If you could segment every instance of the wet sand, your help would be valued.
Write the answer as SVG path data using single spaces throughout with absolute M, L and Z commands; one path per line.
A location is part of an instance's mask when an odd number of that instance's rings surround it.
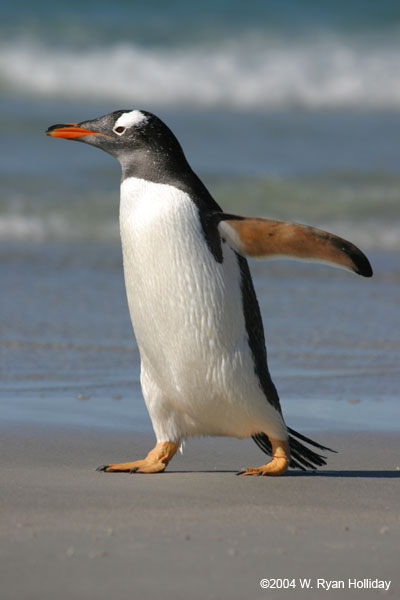
M 386 433 L 313 432 L 314 438 L 337 449 L 340 453 L 330 455 L 328 467 L 312 475 L 294 471 L 281 478 L 241 478 L 234 475 L 241 467 L 261 465 L 264 456 L 250 440 L 212 439 L 189 441 L 182 456 L 178 455 L 163 475 L 98 474 L 94 467 L 108 462 L 141 458 L 153 443 L 152 435 L 110 431 L 102 429 L 44 428 L 24 424 L 1 427 L 1 598 L 5 600 L 90 599 L 202 599 L 320 598 L 324 590 L 317 588 L 317 578 L 346 581 L 350 578 L 392 580 L 387 594 L 377 590 L 334 590 L 335 597 L 398 597 L 400 586 L 398 551 L 400 540 L 399 482 L 400 478 L 400 440 L 398 435 Z M 295 578 L 296 589 L 271 591 L 259 588 L 261 578 Z M 299 578 L 312 578 L 313 590 L 300 590 Z

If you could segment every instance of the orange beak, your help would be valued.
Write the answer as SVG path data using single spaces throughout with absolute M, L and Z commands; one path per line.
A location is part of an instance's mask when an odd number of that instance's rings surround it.
M 54 137 L 69 139 L 73 139 L 84 136 L 91 135 L 105 135 L 98 132 L 92 131 L 81 127 L 76 123 L 68 123 L 66 124 L 60 124 L 54 125 L 48 128 L 45 134 Z

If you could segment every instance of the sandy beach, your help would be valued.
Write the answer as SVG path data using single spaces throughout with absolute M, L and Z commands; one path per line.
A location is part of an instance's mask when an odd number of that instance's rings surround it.
M 317 588 L 317 580 L 377 579 L 391 581 L 391 586 L 385 594 L 379 590 L 334 590 L 338 597 L 398 597 L 400 581 L 398 573 L 399 519 L 400 439 L 395 434 L 349 433 L 318 433 L 317 438 L 340 452 L 329 456 L 328 467 L 314 474 L 292 471 L 283 478 L 243 478 L 234 476 L 238 469 L 263 463 L 263 456 L 250 440 L 209 439 L 190 441 L 182 456 L 177 456 L 164 474 L 153 476 L 97 473 L 95 467 L 106 462 L 140 457 L 152 446 L 152 435 L 82 429 L 21 426 L 2 428 L 1 556 L 1 596 L 3 600 L 38 599 L 164 599 L 320 598 L 323 590 Z M 296 589 L 273 591 L 259 588 L 261 578 L 287 578 L 296 580 Z M 300 578 L 310 578 L 313 588 L 306 591 L 300 589 Z

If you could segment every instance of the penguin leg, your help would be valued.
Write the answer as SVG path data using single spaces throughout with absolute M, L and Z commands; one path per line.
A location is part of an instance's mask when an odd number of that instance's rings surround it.
M 145 459 L 132 462 L 105 465 L 97 468 L 97 471 L 110 472 L 148 473 L 158 473 L 164 471 L 169 462 L 175 454 L 179 447 L 179 445 L 173 442 L 163 441 L 157 443 L 155 447 L 149 452 Z
M 272 448 L 272 460 L 264 465 L 254 468 L 248 468 L 244 471 L 238 473 L 238 475 L 251 476 L 276 476 L 284 474 L 287 470 L 290 462 L 290 453 L 289 442 L 286 440 L 276 440 L 269 437 Z

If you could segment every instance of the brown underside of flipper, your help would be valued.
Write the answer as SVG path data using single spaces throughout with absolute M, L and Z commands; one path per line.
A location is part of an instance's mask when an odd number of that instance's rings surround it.
M 283 475 L 288 469 L 290 461 L 290 450 L 288 441 L 284 440 L 275 440 L 270 438 L 272 449 L 272 460 L 265 464 L 255 468 L 248 468 L 244 471 L 237 474 L 239 475 L 248 476 L 276 476 Z
M 145 459 L 130 462 L 105 465 L 97 469 L 98 471 L 111 472 L 147 473 L 158 473 L 164 471 L 169 462 L 175 454 L 178 449 L 178 444 L 171 442 L 158 442 L 154 448 L 149 452 Z
M 366 256 L 352 243 L 325 231 L 297 223 L 260 218 L 243 217 L 221 214 L 218 226 L 220 233 L 235 250 L 247 257 L 260 258 L 286 257 L 301 260 L 323 262 L 350 270 L 366 277 L 370 277 L 373 273 L 370 264 Z

